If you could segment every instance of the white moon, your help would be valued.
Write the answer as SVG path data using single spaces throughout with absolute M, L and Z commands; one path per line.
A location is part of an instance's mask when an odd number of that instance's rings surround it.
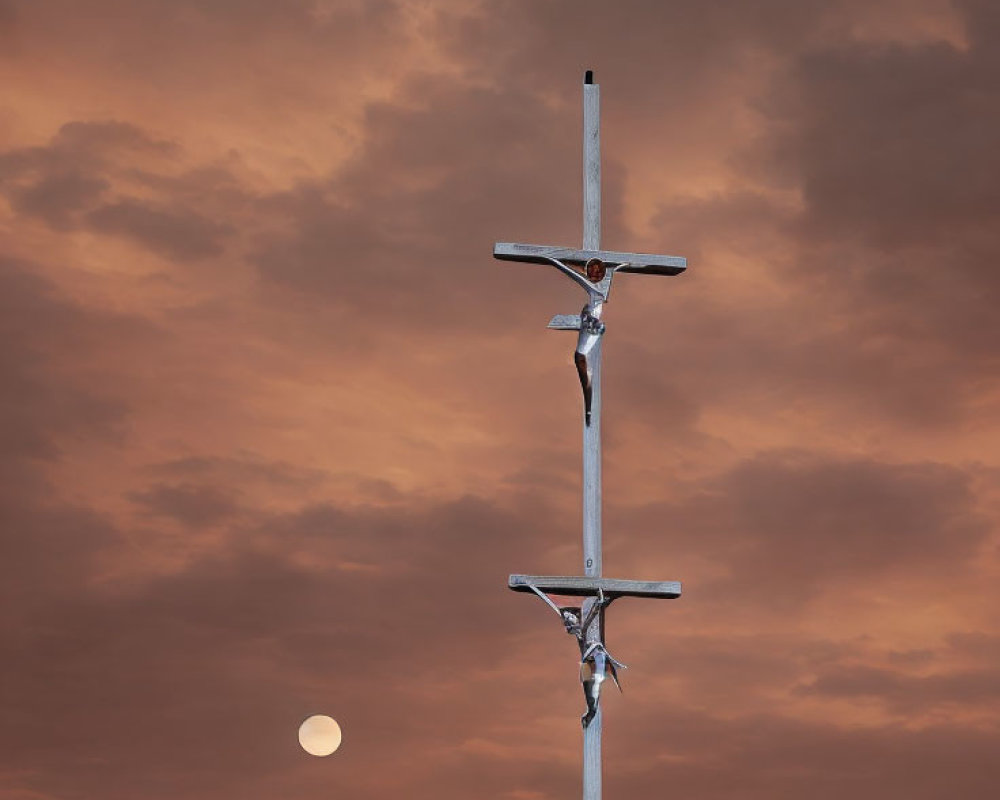
M 315 756 L 328 756 L 338 749 L 342 740 L 342 732 L 338 723 L 329 716 L 321 715 L 314 715 L 306 719 L 301 725 L 298 732 L 299 743 L 306 752 Z

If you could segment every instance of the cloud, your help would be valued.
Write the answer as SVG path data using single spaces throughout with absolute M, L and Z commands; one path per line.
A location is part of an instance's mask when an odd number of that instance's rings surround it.
M 11 203 L 15 211 L 30 216 L 41 218 L 54 228 L 65 229 L 71 227 L 71 214 L 92 205 L 110 185 L 106 180 L 70 172 L 43 178 L 32 185 L 17 187 L 11 191 Z
M 187 484 L 173 485 L 158 484 L 145 491 L 129 493 L 129 498 L 152 514 L 174 518 L 184 524 L 195 528 L 216 523 L 237 513 L 239 506 L 230 492 L 212 486 Z
M 148 341 L 154 329 L 142 320 L 122 314 L 95 312 L 81 307 L 60 295 L 53 286 L 38 275 L 36 265 L 0 256 L 0 282 L 4 308 L 0 322 L 0 360 L 7 389 L 3 419 L 5 453 L 10 457 L 52 458 L 58 451 L 57 439 L 62 436 L 111 436 L 127 411 L 120 397 L 101 389 L 98 381 L 89 380 L 66 354 L 73 353 L 73 345 L 99 346 L 125 334 L 137 342 Z
M 245 452 L 226 457 L 212 456 L 190 456 L 173 459 L 148 466 L 149 472 L 172 477 L 194 478 L 215 477 L 230 485 L 244 484 L 248 482 L 259 482 L 283 485 L 315 484 L 322 481 L 326 474 L 323 470 L 312 469 L 293 463 L 277 461 L 269 461 L 258 454 Z
M 52 171 L 81 166 L 80 161 L 87 161 L 97 165 L 103 165 L 122 152 L 168 155 L 175 152 L 175 145 L 169 142 L 153 139 L 135 125 L 117 120 L 100 121 L 73 121 L 63 124 L 51 138 L 47 145 L 11 149 L 0 156 L 0 177 L 17 176 L 27 171 Z
M 522 293 L 523 302 L 512 306 L 503 299 L 516 285 L 516 273 L 506 268 L 477 269 L 475 264 L 488 264 L 492 239 L 503 228 L 529 239 L 542 234 L 534 220 L 543 209 L 572 207 L 572 201 L 561 188 L 558 167 L 572 168 L 560 154 L 554 165 L 548 153 L 560 153 L 559 146 L 525 148 L 527 138 L 536 139 L 535 126 L 552 131 L 545 137 L 554 144 L 559 138 L 555 115 L 530 93 L 456 86 L 440 78 L 424 76 L 413 82 L 414 106 L 373 103 L 367 111 L 365 149 L 326 182 L 302 184 L 289 192 L 262 199 L 261 212 L 284 222 L 284 231 L 265 238 L 252 258 L 264 280 L 310 294 L 319 293 L 343 314 L 357 310 L 384 319 L 405 319 L 410 328 L 452 329 L 462 321 L 500 315 L 504 307 L 519 318 L 535 306 L 530 292 Z M 531 128 L 523 123 L 525 113 L 534 120 Z M 441 108 L 448 108 L 447 119 L 440 117 Z
M 227 546 L 160 577 L 35 596 L 45 600 L 14 630 L 5 680 L 16 698 L 4 718 L 7 763 L 35 773 L 19 785 L 56 795 L 113 784 L 123 794 L 158 782 L 194 796 L 239 790 L 246 798 L 264 797 L 299 782 L 293 730 L 306 714 L 321 710 L 338 716 L 346 732 L 345 762 L 332 780 L 340 792 L 411 792 L 418 797 L 460 792 L 472 775 L 490 776 L 497 795 L 531 789 L 554 795 L 575 786 L 578 688 L 572 684 L 573 648 L 545 608 L 503 591 L 503 562 L 530 551 L 544 519 L 472 497 L 418 509 L 307 507 L 290 514 L 259 513 L 252 527 L 237 526 Z M 889 726 L 862 728 L 803 722 L 778 715 L 735 715 L 722 719 L 711 707 L 696 709 L 648 693 L 654 675 L 647 667 L 634 676 L 645 693 L 641 702 L 630 693 L 608 713 L 609 790 L 649 795 L 668 778 L 698 796 L 725 797 L 738 781 L 751 797 L 794 796 L 808 784 L 823 798 L 850 786 L 857 797 L 875 797 L 885 790 L 920 793 L 932 770 L 951 772 L 965 758 L 989 771 L 992 734 L 943 724 L 918 731 Z M 714 685 L 773 687 L 794 681 L 804 667 L 847 652 L 850 648 L 788 639 L 773 651 L 755 637 L 673 640 L 680 655 L 670 672 L 693 678 L 688 701 L 705 703 Z M 66 575 L 95 576 L 94 556 L 121 534 L 105 527 L 111 538 L 86 535 L 81 549 L 64 551 Z M 886 688 L 870 692 L 889 703 L 904 680 L 886 671 Z M 64 753 L 65 770 L 40 769 L 52 747 Z M 56 578 L 41 558 L 25 574 Z M 857 762 L 861 752 L 878 755 L 876 771 Z M 390 774 L 374 768 L 388 758 L 403 766 Z M 532 707 L 535 730 L 523 727 L 525 706 Z M 956 737 L 962 748 L 941 749 L 940 744 Z M 963 786 L 972 793 L 981 789 L 978 776 Z M 565 726 L 548 718 L 567 709 Z
M 128 238 L 170 259 L 181 261 L 199 260 L 221 254 L 224 240 L 232 231 L 231 226 L 211 219 L 189 207 L 208 203 L 218 194 L 225 194 L 230 202 L 235 201 L 232 175 L 220 167 L 204 168 L 179 176 L 163 175 L 161 170 L 172 167 L 179 148 L 173 143 L 154 139 L 135 125 L 118 121 L 92 122 L 76 121 L 62 125 L 48 145 L 15 149 L 0 154 L 0 189 L 7 194 L 16 213 L 41 220 L 59 231 L 69 231 L 83 226 L 97 232 Z M 159 194 L 160 202 L 150 202 L 127 194 L 132 186 Z M 151 161 L 161 172 L 148 170 L 143 161 Z M 100 202 L 109 195 L 118 196 L 111 202 Z
M 994 181 L 1000 165 L 990 144 L 1000 119 L 989 99 L 1000 87 L 981 63 L 983 56 L 975 44 L 966 52 L 942 43 L 922 45 L 857 44 L 807 54 L 794 64 L 788 106 L 769 108 L 788 133 L 769 141 L 784 164 L 797 166 L 806 207 L 803 222 L 807 231 L 832 239 L 863 239 L 882 246 L 925 246 L 961 238 L 995 217 L 1000 199 Z
M 800 603 L 818 592 L 835 591 L 845 582 L 869 581 L 901 570 L 941 575 L 972 562 L 993 526 L 990 519 L 978 510 L 970 474 L 945 464 L 887 464 L 869 460 L 825 458 L 807 452 L 762 454 L 694 488 L 683 501 L 616 513 L 626 530 L 663 532 L 640 534 L 640 546 L 631 541 L 628 549 L 688 549 L 699 552 L 730 573 L 707 591 L 743 594 L 745 603 L 781 606 Z M 766 593 L 750 591 L 751 586 L 768 586 Z
M 972 670 L 917 676 L 901 674 L 892 670 L 856 666 L 831 669 L 819 675 L 812 681 L 800 687 L 799 691 L 806 695 L 817 695 L 830 698 L 867 699 L 885 703 L 896 713 L 913 714 L 943 705 L 962 705 L 981 708 L 985 704 L 993 704 L 1000 700 L 1000 674 L 991 669 Z
M 757 143 L 736 160 L 749 176 L 796 191 L 802 203 L 799 214 L 772 222 L 799 247 L 796 254 L 776 265 L 783 279 L 824 298 L 824 315 L 839 320 L 840 335 L 851 353 L 867 352 L 904 392 L 884 399 L 900 414 L 907 414 L 907 397 L 921 424 L 962 414 L 995 370 L 999 328 L 992 313 L 1000 286 L 990 269 L 1000 246 L 993 221 L 1000 206 L 996 188 L 1000 162 L 991 143 L 1000 127 L 996 70 L 990 68 L 996 21 L 982 3 L 958 4 L 970 40 L 965 48 L 943 40 L 926 42 L 836 41 L 804 52 L 786 61 L 759 107 L 766 123 Z
M 100 232 L 127 236 L 170 258 L 182 261 L 199 259 L 218 255 L 223 251 L 222 238 L 231 229 L 185 209 L 174 209 L 168 210 L 153 208 L 133 198 L 127 198 L 117 203 L 100 207 L 86 215 L 88 224 Z
M 886 797 L 913 797 L 929 800 L 956 789 L 969 797 L 987 797 L 997 773 L 988 754 L 995 745 L 996 731 L 941 724 L 918 730 L 892 725 L 845 729 L 821 723 L 798 722 L 767 714 L 738 721 L 701 714 L 649 709 L 637 726 L 628 749 L 619 744 L 607 758 L 630 759 L 645 766 L 620 772 L 608 781 L 608 789 L 627 795 L 648 794 L 670 781 L 678 792 L 712 799 L 732 796 L 735 791 L 748 798 L 795 798 L 804 794 L 824 800 L 843 796 L 845 792 L 862 800 Z
M 996 778 L 993 486 L 989 484 L 996 343 L 992 202 L 995 20 L 988 4 L 767 2 L 743 8 L 674 2 L 477 4 L 96 2 L 82 15 L 72 3 L 19 3 L 0 67 L 16 90 L 0 124 L 12 143 L 0 155 L 1 222 L 16 233 L 1 271 L 0 362 L 4 375 L 0 624 L 4 626 L 0 771 L 9 791 L 55 797 L 408 797 L 562 797 L 579 790 L 579 694 L 576 647 L 544 604 L 506 591 L 508 572 L 570 572 L 579 567 L 579 401 L 568 339 L 543 330 L 551 313 L 577 311 L 584 298 L 550 269 L 493 262 L 493 240 L 573 243 L 579 239 L 579 78 L 590 67 L 604 86 L 605 244 L 689 255 L 692 269 L 676 280 L 623 276 L 607 309 L 606 568 L 614 575 L 684 579 L 685 598 L 669 604 L 617 603 L 609 614 L 609 646 L 629 664 L 624 697 L 607 697 L 608 795 L 779 798 L 991 797 Z M 347 737 L 335 760 L 305 761 L 293 738 L 299 721 L 315 711 L 339 717 Z
M 113 775 L 117 792 L 163 780 L 179 791 L 233 790 L 233 771 L 247 773 L 247 796 L 264 796 L 270 790 L 252 785 L 267 773 L 283 772 L 294 766 L 294 726 L 319 704 L 341 720 L 360 757 L 411 759 L 457 743 L 455 729 L 426 718 L 434 707 L 456 709 L 446 716 L 485 714 L 494 698 L 474 698 L 459 676 L 472 674 L 504 656 L 504 609 L 511 608 L 494 558 L 528 536 L 527 522 L 474 497 L 413 513 L 412 509 L 351 511 L 326 507 L 307 508 L 293 515 L 260 515 L 254 530 L 239 530 L 228 547 L 188 564 L 179 572 L 141 581 L 91 583 L 99 572 L 94 557 L 121 533 L 109 529 L 110 540 L 80 528 L 79 547 L 52 551 L 73 581 L 71 592 L 55 592 L 46 582 L 59 579 L 44 558 L 3 562 L 35 586 L 35 603 L 22 607 L 18 624 L 7 631 L 13 652 L 2 668 L 13 701 L 2 723 L 6 764 L 28 771 L 24 785 L 55 794 L 105 785 Z M 66 753 L 68 770 L 50 773 L 40 769 L 52 747 Z M 376 778 L 353 768 L 341 780 L 357 791 Z M 496 591 L 482 593 L 483 582 L 495 584 Z

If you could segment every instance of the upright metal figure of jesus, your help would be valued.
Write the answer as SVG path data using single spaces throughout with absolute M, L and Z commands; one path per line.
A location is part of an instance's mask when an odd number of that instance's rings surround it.
M 601 318 L 610 287 L 613 270 L 609 272 L 603 262 L 598 258 L 593 258 L 588 261 L 583 275 L 555 258 L 549 258 L 551 263 L 583 287 L 588 294 L 588 301 L 582 310 L 578 322 L 573 317 L 573 326 L 579 330 L 578 342 L 574 355 L 574 359 L 583 392 L 586 426 L 591 425 L 593 388 L 593 369 L 591 360 L 605 330 L 605 326 Z
M 552 265 L 586 291 L 587 302 L 579 315 L 555 315 L 548 326 L 553 329 L 578 331 L 577 344 L 573 356 L 583 395 L 583 576 L 548 576 L 510 575 L 509 589 L 537 594 L 558 614 L 567 632 L 576 638 L 580 652 L 580 675 L 587 707 L 583 716 L 583 800 L 601 800 L 601 686 L 607 674 L 618 684 L 617 668 L 626 666 L 612 658 L 605 644 L 605 611 L 614 599 L 624 596 L 679 598 L 682 586 L 676 581 L 639 581 L 602 578 L 601 410 L 601 371 L 602 343 L 605 330 L 603 314 L 613 276 L 619 272 L 677 276 L 686 269 L 686 260 L 681 257 L 600 250 L 600 130 L 599 89 L 588 70 L 584 84 L 584 232 L 582 249 L 498 242 L 493 249 L 496 259 Z M 581 606 L 561 606 L 550 599 L 549 595 L 583 597 Z

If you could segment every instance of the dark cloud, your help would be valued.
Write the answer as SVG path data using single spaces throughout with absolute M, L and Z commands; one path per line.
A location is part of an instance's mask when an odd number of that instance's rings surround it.
M 166 154 L 176 153 L 176 145 L 170 141 L 154 139 L 137 126 L 127 122 L 113 121 L 75 121 L 64 124 L 53 139 L 52 149 L 60 154 L 75 155 L 102 153 L 108 154 L 125 150 Z
M 99 381 L 88 377 L 82 365 L 67 356 L 80 347 L 93 347 L 111 343 L 121 336 L 128 336 L 134 341 L 148 341 L 153 329 L 141 320 L 122 315 L 88 311 L 60 296 L 53 286 L 39 276 L 34 265 L 0 257 L 0 297 L 4 306 L 0 315 L 0 367 L 4 373 L 3 450 L 8 457 L 53 457 L 58 451 L 58 436 L 111 436 L 127 411 L 120 397 L 100 388 Z
M 577 649 L 542 602 L 505 591 L 507 573 L 572 571 L 579 560 L 579 401 L 568 339 L 543 330 L 551 313 L 577 311 L 583 297 L 550 269 L 492 262 L 488 248 L 501 239 L 573 244 L 579 237 L 579 77 L 592 67 L 605 88 L 605 244 L 688 254 L 692 270 L 671 281 L 624 276 L 609 306 L 606 543 L 609 573 L 685 580 L 684 599 L 655 606 L 624 600 L 609 613 L 610 648 L 630 664 L 625 695 L 607 698 L 607 794 L 657 797 L 666 791 L 706 798 L 987 798 L 996 793 L 996 633 L 989 623 L 992 561 L 988 471 L 962 463 L 995 428 L 990 389 L 996 356 L 993 197 L 996 13 L 987 2 L 955 6 L 772 2 L 743 7 L 673 2 L 469 4 L 98 1 L 82 15 L 73 3 L 16 3 L 17 25 L 0 61 L 43 105 L 13 103 L 0 124 L 34 146 L 0 152 L 5 221 L 37 262 L 3 261 L 0 357 L 5 383 L 0 468 L 3 656 L 0 770 L 12 796 L 117 797 L 467 797 L 538 800 L 579 791 Z M 313 711 L 337 715 L 348 738 L 334 759 L 307 761 L 293 741 L 296 724 Z M 909 33 L 930 13 L 965 14 L 969 49 Z M 121 258 L 124 241 L 173 263 L 152 277 Z M 882 44 L 865 26 L 874 14 L 892 23 Z M 664 199 L 661 207 L 635 210 L 634 191 Z
M 832 426 L 860 417 L 907 429 L 962 429 L 975 416 L 979 395 L 995 374 L 1000 328 L 993 313 L 999 285 L 992 271 L 1000 242 L 994 231 L 997 158 L 990 143 L 998 123 L 996 70 L 988 66 L 997 22 L 982 3 L 960 5 L 972 45 L 966 49 L 926 35 L 920 42 L 866 40 L 846 33 L 843 25 L 859 24 L 855 10 L 845 15 L 834 3 L 824 7 L 827 19 L 797 31 L 794 20 L 774 33 L 801 36 L 775 63 L 777 68 L 745 98 L 727 95 L 727 103 L 752 110 L 764 127 L 755 145 L 737 144 L 726 163 L 737 177 L 734 188 L 687 198 L 673 190 L 652 223 L 672 248 L 691 257 L 691 269 L 684 279 L 685 304 L 673 305 L 664 289 L 663 318 L 669 321 L 671 343 L 647 342 L 651 362 L 661 357 L 672 365 L 671 378 L 700 413 L 734 395 L 756 419 L 771 415 L 776 384 Z M 716 25 L 747 24 L 739 41 L 769 47 L 737 13 Z M 712 90 L 693 108 L 712 103 Z M 699 42 L 710 48 L 715 39 L 705 35 Z M 759 274 L 760 292 L 748 288 Z M 747 303 L 745 292 L 760 294 Z
M 528 85 L 561 87 L 567 75 L 582 78 L 583 69 L 593 67 L 600 82 L 614 82 L 637 112 L 626 124 L 638 125 L 648 120 L 639 105 L 640 87 L 669 77 L 669 85 L 663 93 L 693 105 L 712 83 L 709 77 L 718 70 L 732 68 L 745 48 L 797 50 L 820 28 L 826 14 L 836 10 L 836 3 L 818 8 L 784 0 L 770 0 L 751 8 L 727 8 L 724 14 L 716 8 L 695 3 L 630 0 L 609 6 L 596 0 L 580 3 L 561 0 L 541 6 L 528 2 L 509 3 L 503 14 L 485 12 L 442 19 L 445 43 L 478 76 Z M 645 93 L 643 102 L 663 111 L 663 97 Z M 685 119 L 676 112 L 670 116 L 673 124 L 683 125 Z M 503 46 L 480 51 L 487 42 L 503 42 Z
M 32 637 L 39 631 L 31 627 L 35 621 L 33 614 L 45 609 L 76 601 L 84 593 L 99 568 L 102 557 L 119 545 L 121 541 L 112 521 L 91 509 L 47 500 L 43 491 L 27 493 L 22 482 L 18 494 L 5 490 L 3 508 L 3 532 L 0 538 L 0 552 L 3 562 L 3 603 L 2 618 L 5 629 Z M 52 487 L 33 487 L 41 490 Z
M 990 519 L 978 510 L 970 474 L 943 464 L 887 464 L 866 460 L 823 459 L 808 453 L 775 453 L 760 456 L 697 488 L 687 499 L 675 505 L 660 505 L 641 511 L 615 513 L 616 523 L 631 531 L 661 531 L 640 535 L 644 547 L 690 548 L 725 566 L 731 574 L 710 591 L 747 593 L 744 603 L 781 605 L 798 602 L 811 595 L 900 570 L 942 576 L 971 561 L 993 527 Z M 767 592 L 754 592 L 752 586 L 767 586 Z
M 155 140 L 131 123 L 113 120 L 100 122 L 73 121 L 62 125 L 47 145 L 12 149 L 0 154 L 0 181 L 32 174 L 45 176 L 81 172 L 87 174 L 107 166 L 110 161 L 124 153 L 148 153 L 160 155 L 169 155 L 175 152 L 175 145 L 165 141 Z
M 880 371 L 900 394 L 879 390 L 886 407 L 901 417 L 914 412 L 918 424 L 952 423 L 966 413 L 982 380 L 995 373 L 1000 330 L 992 313 L 1000 288 L 991 267 L 1000 251 L 995 222 L 1000 206 L 1000 161 L 992 144 L 1000 130 L 1000 72 L 991 66 L 997 19 L 981 3 L 960 4 L 971 43 L 965 50 L 947 42 L 901 43 L 838 41 L 809 49 L 789 60 L 758 107 L 769 123 L 754 156 L 735 160 L 745 173 L 799 193 L 804 207 L 797 216 L 775 215 L 765 226 L 781 232 L 799 247 L 791 259 L 774 265 L 782 279 L 811 293 L 802 302 L 815 307 L 815 297 L 824 298 L 817 318 L 838 319 L 843 347 L 823 342 L 830 355 L 815 358 L 816 364 L 843 361 L 848 374 Z
M 948 637 L 948 643 L 957 653 L 975 659 L 979 664 L 988 665 L 995 663 L 1000 657 L 1000 636 L 982 632 L 967 631 L 953 634 Z
M 997 100 L 1000 84 L 995 71 L 983 69 L 978 46 L 966 52 L 943 43 L 922 45 L 857 44 L 805 55 L 795 63 L 789 106 L 773 109 L 787 134 L 769 141 L 784 170 L 795 164 L 807 209 L 803 221 L 807 233 L 834 239 L 863 239 L 881 247 L 924 246 L 960 239 L 980 225 L 990 224 L 1000 210 L 1000 194 L 996 188 L 1000 162 L 991 144 L 1000 125 Z
M 472 775 L 491 776 L 486 796 L 507 798 L 513 790 L 563 794 L 578 782 L 577 768 L 518 742 L 535 736 L 523 728 L 525 706 L 535 715 L 566 711 L 566 740 L 577 739 L 573 647 L 542 604 L 503 592 L 503 563 L 531 551 L 537 529 L 549 523 L 541 509 L 516 515 L 473 497 L 416 510 L 346 509 L 316 505 L 288 515 L 264 516 L 227 546 L 171 575 L 61 596 L 46 591 L 47 605 L 31 610 L 30 627 L 15 629 L 4 678 L 11 697 L 3 722 L 5 765 L 23 770 L 17 786 L 59 796 L 82 797 L 109 786 L 116 793 L 272 796 L 276 786 L 294 786 L 300 765 L 293 740 L 295 725 L 310 712 L 327 711 L 339 717 L 347 736 L 338 771 L 322 781 L 344 793 L 406 791 L 415 798 L 461 792 Z M 962 785 L 979 798 L 991 769 L 994 733 L 942 726 L 920 731 L 892 727 L 850 728 L 797 722 L 778 716 L 720 717 L 629 692 L 608 714 L 608 791 L 650 795 L 668 779 L 701 797 L 727 797 L 738 783 L 749 797 L 797 796 L 809 785 L 820 798 L 851 788 L 856 797 L 921 796 L 929 752 L 934 770 L 949 772 L 971 763 L 987 773 Z M 672 672 L 693 680 L 702 699 L 728 685 L 773 687 L 794 680 L 801 670 L 849 652 L 829 644 L 687 637 L 673 640 Z M 92 556 L 118 537 L 108 529 L 105 537 L 84 535 L 82 548 L 64 551 L 64 568 L 79 581 L 96 572 Z M 887 672 L 888 690 L 871 693 L 892 703 L 899 680 Z M 976 684 L 941 687 L 971 702 Z M 63 770 L 42 770 L 53 748 L 63 755 Z M 408 766 L 383 777 L 376 766 L 388 759 Z M 50 570 L 40 557 L 25 572 L 49 578 Z M 877 771 L 857 764 L 859 753 L 877 754 Z M 544 635 L 543 648 L 524 640 L 525 631 Z M 962 747 L 939 748 L 948 737 L 959 737 Z M 650 681 L 648 664 L 633 680 Z
M 131 156 L 151 157 L 162 166 L 169 165 L 179 149 L 173 143 L 156 140 L 134 125 L 117 121 L 100 122 L 71 122 L 62 126 L 48 145 L 16 149 L 0 154 L 0 188 L 8 195 L 14 212 L 41 219 L 58 230 L 67 231 L 82 226 L 101 233 L 124 236 L 168 258 L 180 261 L 198 260 L 221 254 L 225 238 L 234 231 L 228 224 L 212 220 L 190 207 L 221 199 L 235 206 L 244 194 L 230 172 L 221 166 L 203 167 L 175 177 L 125 164 Z M 151 202 L 128 195 L 123 189 L 135 182 L 158 193 L 161 200 Z M 100 201 L 114 190 L 118 199 L 98 205 Z
M 8 34 L 16 21 L 16 17 L 13 4 L 10 0 L 3 0 L 0 4 L 0 36 L 4 36 Z
M 173 518 L 184 524 L 195 528 L 206 525 L 211 525 L 232 516 L 239 511 L 239 505 L 232 493 L 216 486 L 183 484 L 177 485 L 158 484 L 145 491 L 129 493 L 129 499 L 143 507 L 147 512 L 155 515 Z
M 263 200 L 261 212 L 286 221 L 289 232 L 265 239 L 253 260 L 268 281 L 335 302 L 338 310 L 386 319 L 406 319 L 409 325 L 453 330 L 460 321 L 500 316 L 501 308 L 518 315 L 534 306 L 530 292 L 522 292 L 523 302 L 513 306 L 505 299 L 520 283 L 520 278 L 536 275 L 540 270 L 491 265 L 489 258 L 494 236 L 535 241 L 544 235 L 561 240 L 570 234 L 543 231 L 536 222 L 543 211 L 573 221 L 576 201 L 563 189 L 563 175 L 575 172 L 575 164 L 558 144 L 562 119 L 533 95 L 522 91 L 461 88 L 441 79 L 428 76 L 412 82 L 415 104 L 408 108 L 379 102 L 367 109 L 365 149 L 327 183 L 303 185 L 290 192 Z
M 200 259 L 218 255 L 223 251 L 223 237 L 232 230 L 228 227 L 185 209 L 158 209 L 133 198 L 125 198 L 119 202 L 98 208 L 87 215 L 87 223 L 100 232 L 126 236 L 169 258 L 182 261 Z
M 265 459 L 252 453 L 242 453 L 230 456 L 188 456 L 150 465 L 149 471 L 157 474 L 177 477 L 202 479 L 206 477 L 223 480 L 226 484 L 237 485 L 249 482 L 262 482 L 280 485 L 313 485 L 322 481 L 327 474 L 321 470 L 308 468 L 292 463 Z
M 28 612 L 39 604 L 62 601 L 84 590 L 100 558 L 120 542 L 109 515 L 67 499 L 54 487 L 48 469 L 63 460 L 66 447 L 99 443 L 114 446 L 121 441 L 129 407 L 88 357 L 126 338 L 139 347 L 156 340 L 154 327 L 136 317 L 87 309 L 70 300 L 37 274 L 38 265 L 0 257 L 0 371 L 4 388 L 0 405 L 0 506 L 3 516 L 0 535 L 3 568 L 4 618 L 9 624 L 26 625 Z
M 46 177 L 31 185 L 15 188 L 11 193 L 11 203 L 14 210 L 22 214 L 41 218 L 55 228 L 65 229 L 71 226 L 71 214 L 92 205 L 110 185 L 106 180 L 72 173 L 67 173 Z
M 997 732 L 994 728 L 977 729 L 942 723 L 914 730 L 896 725 L 874 725 L 846 728 L 831 724 L 792 721 L 773 714 L 734 720 L 697 712 L 648 708 L 628 721 L 633 730 L 625 747 L 623 729 L 609 739 L 608 761 L 636 765 L 631 769 L 610 770 L 605 789 L 628 797 L 654 794 L 668 784 L 678 793 L 712 799 L 731 797 L 791 799 L 806 796 L 829 800 L 848 794 L 861 800 L 912 797 L 928 800 L 957 791 L 966 797 L 987 798 L 998 773 L 990 754 L 996 746 Z
M 901 674 L 892 670 L 853 666 L 828 670 L 798 690 L 807 695 L 816 695 L 833 698 L 868 699 L 887 704 L 895 713 L 912 714 L 929 711 L 942 705 L 958 704 L 982 709 L 984 705 L 1000 702 L 1000 673 L 994 670 L 957 671 L 949 673 L 916 676 Z
M 496 709 L 495 691 L 479 697 L 456 677 L 485 668 L 504 656 L 503 643 L 512 633 L 504 610 L 525 608 L 507 597 L 497 555 L 525 546 L 530 522 L 473 497 L 414 513 L 412 509 L 351 511 L 323 506 L 263 519 L 253 531 L 244 531 L 229 547 L 164 578 L 103 585 L 83 594 L 78 588 L 96 575 L 93 557 L 109 543 L 79 528 L 80 548 L 48 548 L 73 578 L 74 593 L 38 592 L 42 607 L 21 607 L 31 614 L 7 634 L 12 650 L 3 667 L 8 710 L 2 723 L 5 767 L 27 770 L 22 786 L 80 797 L 113 783 L 113 791 L 183 791 L 193 796 L 222 791 L 265 797 L 271 790 L 254 784 L 266 775 L 294 768 L 294 730 L 301 718 L 317 708 L 334 712 L 346 728 L 354 764 L 456 748 Z M 20 569 L 25 581 L 58 579 L 41 554 L 31 562 L 6 560 L 3 567 Z M 362 767 L 338 778 L 358 792 L 371 778 Z M 66 755 L 66 769 L 52 772 L 41 769 L 53 747 Z M 429 773 L 417 797 L 440 780 Z M 457 728 L 442 722 L 460 717 L 467 722 Z M 495 592 L 481 592 L 483 584 L 495 585 Z M 510 710 L 500 715 L 510 725 Z
M 890 651 L 887 656 L 889 663 L 905 667 L 923 666 L 934 661 L 936 656 L 935 651 L 928 649 L 918 649 L 914 650 Z
M 236 214 L 254 198 L 233 170 L 224 164 L 197 165 L 178 174 L 163 173 L 140 168 L 124 169 L 123 174 L 148 189 L 179 204 L 199 204 L 208 199 L 223 206 L 229 214 Z M 237 167 L 240 161 L 231 153 L 230 158 Z

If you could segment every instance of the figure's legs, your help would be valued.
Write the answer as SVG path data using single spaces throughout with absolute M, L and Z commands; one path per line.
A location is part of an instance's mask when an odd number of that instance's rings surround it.
M 575 362 L 584 396 L 586 426 L 590 425 L 591 421 L 593 386 L 593 371 L 591 361 L 591 354 L 598 345 L 604 330 L 604 325 L 599 318 L 591 313 L 591 308 L 588 304 L 581 312 L 581 325 L 574 357 Z
M 587 706 L 587 710 L 581 719 L 582 725 L 585 729 L 597 714 L 600 698 L 601 685 L 605 678 L 606 665 L 604 653 L 599 649 L 594 652 L 592 657 L 587 659 L 581 666 L 581 678 Z
M 591 425 L 592 396 L 592 371 L 589 367 L 586 356 L 577 350 L 574 355 L 574 359 L 582 389 L 584 398 L 585 420 L 587 426 Z
M 581 718 L 581 723 L 583 728 L 587 728 L 597 714 L 597 707 L 598 699 L 596 696 L 589 692 L 586 684 L 584 690 L 587 703 L 587 711 Z

